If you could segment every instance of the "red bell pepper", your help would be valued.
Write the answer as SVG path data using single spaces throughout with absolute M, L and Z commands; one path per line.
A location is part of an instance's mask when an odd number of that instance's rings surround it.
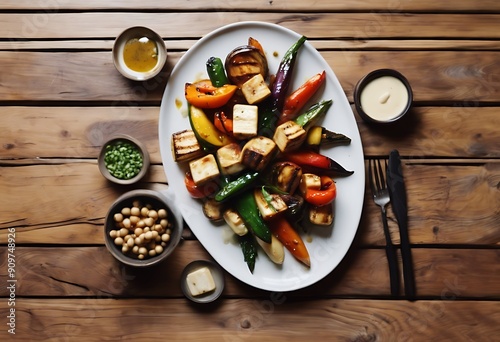
M 336 186 L 334 181 L 330 177 L 326 176 L 321 176 L 321 189 L 317 190 L 308 188 L 306 191 L 304 198 L 305 201 L 313 205 L 318 207 L 327 205 L 331 203 L 335 200 L 337 191 L 336 190 Z
M 212 181 L 202 185 L 195 185 L 194 181 L 190 172 L 188 171 L 185 175 L 184 182 L 187 190 L 190 195 L 194 198 L 198 198 L 198 199 L 207 197 L 213 194 L 219 190 L 219 185 L 214 181 Z
M 290 153 L 286 153 L 282 155 L 281 159 L 289 161 L 297 164 L 302 167 L 305 172 L 316 173 L 320 175 L 325 174 L 333 176 L 333 175 L 340 176 L 348 176 L 354 173 L 353 171 L 349 171 L 344 168 L 339 164 L 332 159 L 326 156 L 316 152 L 309 150 L 302 150 L 296 151 Z
M 238 88 L 236 85 L 227 84 L 220 87 L 213 86 L 210 80 L 203 80 L 193 83 L 185 83 L 185 98 L 190 104 L 199 108 L 218 108 L 226 104 L 234 94 Z
M 291 225 L 283 216 L 277 216 L 268 222 L 269 227 L 272 233 L 289 251 L 295 258 L 310 268 L 310 259 L 308 251 L 306 246 L 301 237 Z
M 284 122 L 295 119 L 299 113 L 299 112 L 318 90 L 324 82 L 326 78 L 326 72 L 324 71 L 313 76 L 297 89 L 293 92 L 286 98 L 280 118 L 278 124 L 284 123 Z

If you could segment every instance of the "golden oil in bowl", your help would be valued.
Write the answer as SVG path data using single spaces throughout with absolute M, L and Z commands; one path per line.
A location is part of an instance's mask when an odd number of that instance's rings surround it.
M 126 42 L 123 51 L 123 56 L 124 62 L 129 69 L 139 72 L 147 72 L 153 69 L 157 65 L 158 61 L 158 48 L 155 42 L 147 37 L 133 38 Z

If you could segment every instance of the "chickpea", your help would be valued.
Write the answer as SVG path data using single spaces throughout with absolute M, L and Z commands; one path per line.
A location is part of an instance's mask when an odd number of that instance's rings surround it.
M 155 239 L 159 236 L 159 233 L 158 232 L 154 230 L 155 231 L 151 231 L 152 237 L 150 238 Z
M 139 220 L 136 225 L 136 227 L 143 228 L 146 226 L 145 222 L 143 220 Z
M 140 254 L 144 255 L 148 253 L 148 250 L 144 247 L 140 247 L 139 250 L 139 254 Z
M 126 244 L 125 243 L 122 247 L 122 251 L 123 253 L 127 253 L 129 250 L 129 246 Z
M 123 220 L 123 215 L 121 213 L 118 213 L 114 214 L 114 221 L 117 222 L 122 222 Z
M 124 238 L 123 237 L 125 244 L 131 237 L 131 235 L 125 235 Z
M 155 221 L 158 217 L 158 212 L 155 210 L 150 210 L 148 213 L 148 215 L 149 217 L 154 219 Z
M 149 241 L 150 240 L 153 238 L 152 232 L 150 231 L 149 231 L 145 233 L 144 236 L 145 240 Z
M 139 246 L 135 245 L 134 245 L 132 249 L 132 252 L 135 254 L 139 254 Z
M 162 235 L 161 238 L 163 242 L 168 242 L 170 239 L 170 235 L 167 233 L 166 233 Z
M 116 237 L 114 241 L 115 244 L 118 245 L 123 245 L 124 242 L 122 238 L 120 237 Z
M 167 243 L 162 241 L 160 245 L 163 247 L 166 247 L 167 245 Z
M 126 228 L 122 228 L 119 233 L 121 237 L 126 237 L 124 236 L 128 235 L 128 229 Z
M 165 219 L 167 216 L 167 211 L 164 209 L 159 209 L 158 212 L 158 217 L 161 219 Z
M 156 236 L 155 241 L 155 242 L 160 243 L 161 241 L 161 237 L 160 235 Z
M 143 243 L 142 242 L 140 238 L 141 237 L 136 237 L 134 240 L 135 245 L 139 245 Z
M 129 238 L 131 239 L 128 239 L 127 244 L 129 247 L 134 247 L 135 242 L 133 238 Z
M 116 230 L 112 230 L 109 232 L 109 236 L 114 239 L 117 237 L 117 232 Z
M 138 207 L 135 206 L 131 208 L 131 215 L 134 216 L 138 216 L 140 215 L 140 211 L 139 207 Z
M 126 216 L 130 216 L 130 211 L 132 210 L 128 207 L 124 207 L 121 211 L 122 215 Z
M 144 220 L 144 221 L 146 225 L 146 226 L 151 227 L 154 225 L 154 219 L 150 217 L 149 217 L 145 219 Z
M 149 202 L 148 205 L 147 203 L 145 207 L 149 210 L 153 208 L 153 207 Z
M 145 258 L 144 254 L 139 254 L 138 257 L 139 260 L 141 260 Z
M 163 248 L 161 245 L 157 245 L 155 248 L 156 253 L 158 254 L 162 253 L 164 249 Z
M 140 220 L 139 216 L 132 216 L 128 219 L 130 219 L 130 222 L 132 226 L 136 226 L 137 224 Z
M 165 219 L 161 219 L 160 222 L 161 227 L 166 228 L 167 228 L 168 224 L 168 221 Z
M 143 233 L 143 229 L 138 227 L 139 228 L 135 228 L 134 233 L 137 237 L 138 236 L 142 234 Z
M 145 227 L 143 231 L 145 233 L 152 231 L 151 230 L 149 226 L 147 227 Z
M 140 201 L 138 200 L 134 200 L 132 204 L 134 208 L 135 207 L 140 208 L 142 205 Z
M 149 212 L 149 209 L 146 207 L 142 207 L 141 210 L 141 214 L 143 217 L 147 217 Z
M 152 257 L 156 256 L 156 254 L 157 254 L 155 249 L 152 249 L 148 251 L 149 256 Z
M 123 221 L 123 224 L 125 228 L 129 229 L 131 226 L 131 222 L 129 218 L 125 218 Z

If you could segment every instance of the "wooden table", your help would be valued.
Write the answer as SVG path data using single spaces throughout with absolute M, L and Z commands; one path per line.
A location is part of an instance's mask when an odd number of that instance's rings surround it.
M 0 256 L 0 305 L 0 340 L 102 341 L 119 339 L 150 340 L 156 339 L 213 341 L 274 340 L 303 341 L 318 337 L 331 341 L 500 341 L 500 2 L 487 0 L 427 1 L 241 1 L 123 1 L 5 0 L 0 5 Z M 409 226 L 418 295 L 416 301 L 391 296 L 380 214 L 367 191 L 361 223 L 353 246 L 338 268 L 317 284 L 292 293 L 272 293 L 254 289 L 227 275 L 224 296 L 213 305 L 193 305 L 180 293 L 179 273 L 191 260 L 211 258 L 187 227 L 176 253 L 156 270 L 131 270 L 118 264 L 103 245 L 103 219 L 109 206 L 119 195 L 133 188 L 165 189 L 169 183 L 162 167 L 158 139 L 159 106 L 169 72 L 186 50 L 207 33 L 223 25 L 244 20 L 255 20 L 279 24 L 305 35 L 332 67 L 352 104 L 353 85 L 369 71 L 384 67 L 397 69 L 409 79 L 414 89 L 414 107 L 406 123 L 394 129 L 368 125 L 356 115 L 366 158 L 383 157 L 396 147 L 401 152 L 409 199 Z M 168 47 L 167 70 L 153 81 L 138 84 L 124 79 L 113 66 L 111 50 L 114 39 L 125 28 L 137 25 L 150 26 L 164 38 Z M 95 162 L 104 138 L 114 133 L 129 133 L 145 143 L 153 160 L 146 180 L 133 187 L 115 187 L 102 177 Z M 395 243 L 400 244 L 394 216 L 389 209 L 389 222 Z M 16 283 L 7 282 L 12 273 Z

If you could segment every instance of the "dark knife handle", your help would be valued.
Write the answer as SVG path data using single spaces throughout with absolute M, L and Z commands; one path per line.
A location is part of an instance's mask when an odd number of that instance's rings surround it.
M 398 261 L 395 247 L 392 242 L 388 226 L 387 215 L 384 209 L 382 212 L 382 220 L 384 228 L 384 232 L 386 243 L 385 249 L 386 255 L 388 261 L 390 282 L 391 295 L 395 296 L 399 296 L 400 292 L 400 278 L 399 274 Z

